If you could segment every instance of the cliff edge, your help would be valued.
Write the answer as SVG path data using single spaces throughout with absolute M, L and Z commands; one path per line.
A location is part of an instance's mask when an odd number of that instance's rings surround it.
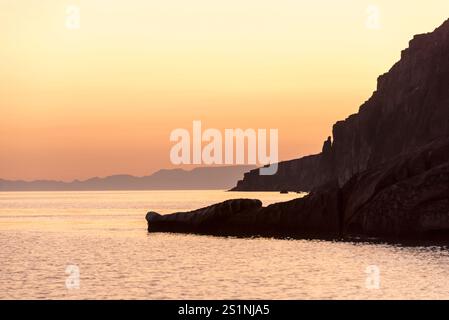
M 279 170 L 275 176 L 260 176 L 258 168 L 246 173 L 243 180 L 239 181 L 233 191 L 309 191 L 333 181 L 342 186 L 354 175 L 372 167 L 386 162 L 396 156 L 410 152 L 436 139 L 449 136 L 449 19 L 433 32 L 416 36 L 411 40 L 407 49 L 403 50 L 400 60 L 385 74 L 378 78 L 377 90 L 373 94 L 360 108 L 358 113 L 350 116 L 345 120 L 337 122 L 333 127 L 333 142 L 330 136 L 323 146 L 323 151 L 319 154 L 298 159 L 279 163 Z

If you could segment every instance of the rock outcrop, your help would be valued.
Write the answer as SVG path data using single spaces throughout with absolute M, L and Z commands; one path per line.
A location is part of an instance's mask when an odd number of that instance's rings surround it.
M 340 189 L 342 205 L 342 234 L 393 238 L 398 239 L 410 238 L 417 239 L 428 239 L 438 235 L 449 239 L 449 139 L 435 141 L 406 156 L 400 156 L 388 162 L 354 176 Z
M 147 215 L 148 231 L 191 232 L 218 235 L 260 235 L 327 238 L 366 237 L 400 240 L 404 239 L 425 240 L 439 238 L 449 240 L 449 20 L 432 33 L 416 36 L 410 43 L 409 48 L 403 51 L 401 60 L 386 74 L 379 78 L 377 91 L 360 109 L 359 113 L 333 125 L 333 143 L 330 138 L 324 144 L 322 153 L 297 160 L 281 163 L 277 174 L 273 176 L 260 176 L 257 170 L 247 173 L 234 190 L 302 191 L 313 190 L 307 197 L 263 207 L 259 200 L 233 200 L 189 213 L 180 213 L 163 216 L 151 212 Z
M 230 191 L 279 191 L 283 190 L 292 191 L 309 191 L 316 187 L 324 185 L 335 179 L 333 156 L 331 146 L 331 142 L 330 138 L 324 143 L 323 152 L 317 155 L 312 155 L 299 159 L 283 162 L 279 164 L 277 173 L 273 175 L 260 176 L 259 169 L 252 170 L 244 174 L 244 179 L 238 182 L 236 187 Z
M 433 32 L 416 36 L 411 40 L 407 49 L 402 52 L 400 61 L 393 66 L 389 72 L 379 77 L 377 88 L 370 99 L 361 106 L 359 112 L 335 124 L 333 128 L 333 141 L 325 141 L 322 153 L 304 158 L 280 163 L 278 173 L 272 176 L 260 176 L 258 169 L 246 173 L 244 179 L 237 184 L 233 191 L 278 191 L 282 190 L 299 191 L 309 191 L 335 180 L 342 186 L 355 174 L 385 162 L 401 154 L 406 154 L 436 139 L 449 136 L 449 20 Z
M 241 224 L 238 219 L 244 219 L 249 213 L 253 214 L 263 207 L 260 200 L 239 199 L 241 200 L 230 200 L 205 208 L 189 212 L 181 212 L 168 215 L 161 215 L 155 212 L 149 212 L 146 216 L 149 226 L 148 230 L 160 232 L 166 231 L 171 232 L 204 233 L 221 234 L 224 226 L 228 229 L 232 227 L 233 224 L 237 225 Z
M 400 156 L 383 164 L 355 175 L 342 188 L 335 184 L 326 185 L 303 198 L 263 207 L 259 200 L 232 200 L 195 211 L 163 215 L 152 212 L 147 214 L 148 232 L 176 232 L 218 235 L 251 236 L 257 235 L 328 238 L 373 237 L 393 239 L 409 239 L 422 240 L 433 239 L 437 236 L 449 240 L 449 139 L 435 141 L 406 156 Z

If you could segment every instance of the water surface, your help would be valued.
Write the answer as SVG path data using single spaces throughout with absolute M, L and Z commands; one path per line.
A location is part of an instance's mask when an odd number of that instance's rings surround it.
M 166 213 L 194 209 L 231 198 L 260 198 L 265 205 L 294 198 L 297 194 L 282 195 L 278 193 L 229 193 L 221 191 L 125 191 L 119 192 L 0 192 L 0 299 L 283 299 L 400 299 L 449 298 L 449 251 L 444 246 L 408 247 L 394 245 L 301 240 L 218 238 L 206 236 L 167 234 L 147 234 L 145 213 L 150 210 Z M 67 287 L 67 266 L 74 266 L 80 270 L 79 288 Z M 373 264 L 380 271 L 379 290 L 373 285 L 373 273 L 365 273 Z

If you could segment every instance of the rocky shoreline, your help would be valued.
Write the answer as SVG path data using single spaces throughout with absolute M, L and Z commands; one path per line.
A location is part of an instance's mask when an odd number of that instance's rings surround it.
M 149 232 L 176 232 L 218 235 L 249 236 L 277 236 L 301 238 L 321 238 L 346 239 L 356 237 L 363 239 L 371 238 L 401 240 L 409 239 L 416 240 L 449 239 L 449 19 L 443 25 L 431 33 L 417 36 L 410 42 L 409 48 L 403 51 L 401 59 L 389 72 L 378 78 L 378 89 L 360 109 L 359 113 L 335 124 L 333 130 L 334 142 L 330 137 L 324 144 L 322 153 L 296 160 L 280 163 L 278 173 L 273 176 L 260 176 L 257 169 L 247 173 L 234 190 L 239 191 L 311 191 L 306 197 L 264 207 L 259 200 L 237 199 L 189 212 L 176 213 L 163 216 L 151 211 L 146 216 Z
M 449 139 L 443 139 L 432 143 L 405 157 L 400 157 L 378 167 L 368 170 L 356 175 L 341 188 L 337 183 L 326 185 L 304 197 L 287 202 L 279 203 L 264 207 L 259 200 L 241 199 L 231 200 L 205 208 L 189 212 L 183 212 L 166 215 L 160 215 L 154 212 L 149 212 L 146 217 L 149 232 L 174 232 L 230 236 L 277 236 L 299 238 L 343 239 L 356 237 L 361 238 L 430 240 L 435 239 L 449 239 Z

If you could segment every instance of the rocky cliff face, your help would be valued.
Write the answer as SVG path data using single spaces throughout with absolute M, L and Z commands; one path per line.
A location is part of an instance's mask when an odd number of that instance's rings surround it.
M 449 137 L 449 19 L 432 33 L 415 36 L 409 43 L 409 47 L 402 52 L 400 61 L 393 66 L 389 72 L 379 77 L 377 89 L 369 100 L 362 105 L 358 113 L 336 123 L 333 128 L 333 142 L 329 139 L 325 142 L 322 153 L 296 160 L 280 163 L 278 173 L 273 176 L 260 176 L 257 169 L 246 174 L 233 190 L 240 191 L 277 191 L 281 190 L 302 191 L 309 191 L 328 183 L 336 182 L 341 187 L 355 174 L 383 163 L 399 155 L 406 154 L 438 138 Z
M 377 92 L 360 108 L 359 113 L 334 125 L 333 131 L 334 141 L 328 139 L 324 144 L 321 154 L 281 163 L 277 175 L 268 177 L 258 175 L 258 171 L 252 171 L 237 185 L 236 190 L 314 190 L 304 198 L 263 207 L 258 200 L 233 200 L 189 213 L 180 213 L 164 216 L 152 212 L 147 215 L 148 229 L 151 233 L 160 231 L 206 233 L 216 235 L 271 235 L 306 237 L 332 238 L 373 237 L 397 240 L 409 239 L 418 240 L 440 239 L 449 240 L 449 20 L 432 33 L 415 37 L 410 43 L 410 47 L 403 52 L 401 60 L 386 74 L 379 78 Z
M 449 138 L 435 141 L 406 155 L 400 156 L 355 175 L 342 187 L 335 185 L 328 185 L 313 192 L 303 198 L 263 207 L 259 200 L 231 200 L 192 212 L 178 213 L 163 216 L 153 212 L 147 213 L 148 232 L 177 232 L 222 235 L 250 236 L 261 235 L 306 238 L 304 237 L 333 238 L 376 237 L 381 239 L 402 240 L 408 239 L 419 240 L 449 240 Z

